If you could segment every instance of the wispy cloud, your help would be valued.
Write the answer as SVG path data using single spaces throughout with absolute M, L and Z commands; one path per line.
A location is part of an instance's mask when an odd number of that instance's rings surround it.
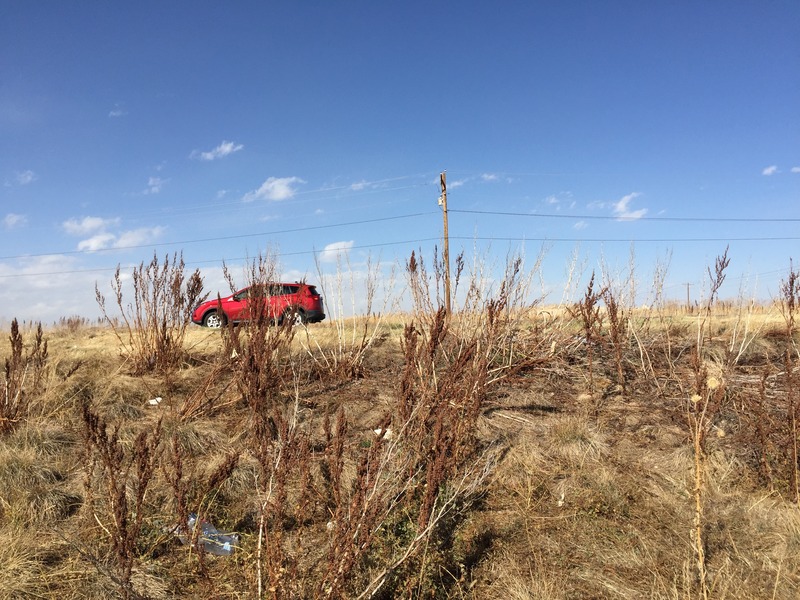
M 120 218 L 105 219 L 98 217 L 87 216 L 80 219 L 73 218 L 62 223 L 63 229 L 69 234 L 79 236 L 88 235 L 95 232 L 104 231 L 109 227 L 113 227 L 119 224 Z
M 108 116 L 110 118 L 119 118 L 127 115 L 129 113 L 119 104 L 115 104 L 114 108 L 109 111 Z
M 800 173 L 800 166 L 794 166 L 796 167 L 792 167 L 791 170 L 792 173 Z
M 158 177 L 149 177 L 148 184 L 143 193 L 147 195 L 160 193 L 163 187 L 170 179 L 166 179 Z
M 582 230 L 587 228 L 588 227 L 588 223 L 586 221 L 582 220 L 577 222 L 572 227 L 577 230 Z
M 495 174 L 489 173 L 485 173 L 481 175 L 481 179 L 486 182 L 490 182 L 497 181 L 499 177 Z
M 27 222 L 27 216 L 14 213 L 8 213 L 4 218 L 2 222 L 5 229 L 10 229 L 24 226 Z
M 326 245 L 319 255 L 319 260 L 322 262 L 336 262 L 341 257 L 346 257 L 354 244 L 354 241 L 342 241 L 336 242 Z
M 767 167 L 762 170 L 762 175 L 766 176 L 770 176 L 775 174 L 778 173 L 778 169 L 777 165 L 772 165 Z
M 238 144 L 231 141 L 224 141 L 210 151 L 203 151 L 195 150 L 190 154 L 190 158 L 193 158 L 206 161 L 210 161 L 225 157 L 241 150 L 244 148 L 243 144 Z
M 636 191 L 621 198 L 620 200 L 613 204 L 613 213 L 620 220 L 634 220 L 642 218 L 648 211 L 646 208 L 640 209 L 633 211 L 629 209 L 629 204 L 636 198 L 640 196 Z
M 249 192 L 243 197 L 243 201 L 248 202 L 256 200 L 279 201 L 285 200 L 294 196 L 296 192 L 295 186 L 306 182 L 300 178 L 295 176 L 282 178 L 270 177 L 256 190 Z
M 166 228 L 160 226 L 155 226 L 153 227 L 136 229 L 123 232 L 117 236 L 113 244 L 113 248 L 122 248 L 147 244 L 159 238 Z
M 31 170 L 27 170 L 16 173 L 16 183 L 19 185 L 27 185 L 33 182 L 37 179 L 37 175 Z
M 99 217 L 87 216 L 80 219 L 73 218 L 62 223 L 62 227 L 68 234 L 86 238 L 78 242 L 77 250 L 91 252 L 115 248 L 124 248 L 134 246 L 140 246 L 151 242 L 158 238 L 165 231 L 165 227 L 157 226 L 124 231 L 112 231 L 119 227 L 121 220 L 117 218 L 104 219 Z

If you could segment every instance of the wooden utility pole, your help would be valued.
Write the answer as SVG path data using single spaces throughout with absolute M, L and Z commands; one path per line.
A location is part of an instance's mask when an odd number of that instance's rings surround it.
M 446 171 L 440 172 L 441 195 L 439 199 L 439 204 L 443 209 L 443 233 L 444 239 L 443 252 L 443 256 L 445 272 L 445 306 L 446 312 L 449 316 L 451 312 L 450 268 L 449 255 L 448 211 L 447 206 Z
M 692 310 L 690 298 L 690 283 L 686 283 L 687 293 L 687 311 L 691 314 Z

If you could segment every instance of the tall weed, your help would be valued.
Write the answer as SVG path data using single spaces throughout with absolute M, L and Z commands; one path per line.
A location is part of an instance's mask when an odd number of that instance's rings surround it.
M 95 285 L 96 300 L 105 319 L 112 329 L 131 360 L 134 374 L 153 372 L 167 374 L 179 366 L 185 357 L 183 343 L 193 308 L 207 297 L 203 292 L 203 282 L 199 270 L 186 277 L 183 254 L 174 253 L 172 257 L 166 254 L 162 263 L 156 254 L 148 264 L 142 263 L 132 271 L 132 301 L 126 303 L 121 268 L 118 264 L 111 286 L 121 321 L 108 313 L 105 297 Z
M 9 341 L 11 348 L 10 356 L 4 360 L 2 395 L 0 399 L 0 434 L 12 431 L 28 414 L 32 399 L 42 390 L 45 370 L 48 357 L 47 341 L 44 337 L 41 323 L 38 324 L 32 345 L 26 353 L 23 339 L 17 320 L 12 319 Z

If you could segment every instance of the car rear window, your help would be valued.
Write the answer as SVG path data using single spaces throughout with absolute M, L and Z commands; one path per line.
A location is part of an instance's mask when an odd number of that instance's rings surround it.
M 313 296 L 319 295 L 318 294 L 318 293 L 315 287 L 316 286 L 311 285 L 309 286 L 307 286 L 309 293 Z

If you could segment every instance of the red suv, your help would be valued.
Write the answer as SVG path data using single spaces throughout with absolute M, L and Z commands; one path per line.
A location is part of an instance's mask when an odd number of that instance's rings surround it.
M 209 300 L 198 305 L 192 312 L 192 323 L 217 329 L 229 322 L 237 323 L 250 320 L 259 316 L 265 317 L 280 325 L 287 317 L 301 323 L 312 323 L 324 320 L 323 299 L 314 286 L 299 282 L 293 283 L 270 283 L 248 287 L 220 300 Z

